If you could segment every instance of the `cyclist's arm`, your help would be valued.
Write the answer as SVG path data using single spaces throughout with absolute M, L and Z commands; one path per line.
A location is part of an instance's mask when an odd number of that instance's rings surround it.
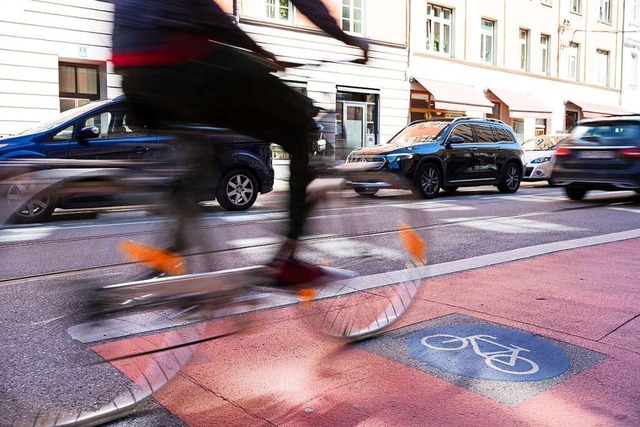
M 369 46 L 364 39 L 352 36 L 344 32 L 338 25 L 335 19 L 332 17 L 324 3 L 320 0 L 291 0 L 295 7 L 313 23 L 319 28 L 336 39 L 346 44 L 362 49 L 366 59 Z

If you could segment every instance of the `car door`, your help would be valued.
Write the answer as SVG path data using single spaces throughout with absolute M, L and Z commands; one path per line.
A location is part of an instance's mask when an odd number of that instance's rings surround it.
M 511 157 L 513 149 L 513 145 L 516 144 L 516 138 L 512 134 L 502 127 L 498 126 L 494 126 L 494 130 L 496 137 L 497 142 L 496 146 L 498 150 L 496 154 L 496 172 L 499 176 L 503 168 L 509 158 Z
M 474 151 L 475 160 L 474 169 L 474 178 L 480 180 L 495 180 L 498 176 L 496 155 L 497 157 L 498 146 L 492 128 L 489 124 L 479 123 L 472 124 L 476 135 L 476 151 Z
M 456 124 L 445 141 L 445 145 L 444 160 L 446 172 L 445 177 L 445 182 L 453 184 L 457 182 L 474 179 L 475 175 L 475 153 L 476 149 L 475 138 L 471 124 L 467 123 L 460 124 Z
M 78 120 L 74 138 L 69 145 L 69 158 L 77 159 L 124 160 L 138 160 L 149 157 L 156 141 L 155 134 L 145 129 L 133 128 L 127 122 L 128 111 L 123 104 L 115 107 L 107 108 L 88 115 Z M 99 132 L 97 137 L 89 139 L 79 138 L 80 130 L 88 126 L 96 127 Z

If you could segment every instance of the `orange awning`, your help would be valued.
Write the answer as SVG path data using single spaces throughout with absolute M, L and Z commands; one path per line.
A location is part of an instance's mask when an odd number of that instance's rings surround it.
M 621 107 L 616 105 L 610 105 L 598 104 L 580 101 L 566 101 L 565 104 L 572 104 L 577 107 L 581 109 L 584 118 L 595 118 L 612 116 L 625 115 L 629 115 L 634 113 L 628 111 Z
M 487 90 L 505 104 L 509 109 L 510 117 L 519 118 L 531 117 L 534 118 L 549 118 L 552 113 L 552 109 L 540 102 L 537 98 L 530 94 L 523 93 L 491 88 Z
M 460 111 L 471 111 L 485 113 L 492 113 L 493 107 L 493 103 L 486 98 L 483 92 L 475 87 L 440 81 L 418 78 L 414 79 L 428 92 L 433 96 L 436 109 Z

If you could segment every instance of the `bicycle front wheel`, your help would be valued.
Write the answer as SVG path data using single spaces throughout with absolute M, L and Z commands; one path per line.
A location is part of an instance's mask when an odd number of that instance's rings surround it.
M 302 247 L 299 253 L 311 263 L 326 266 L 329 274 L 341 278 L 322 287 L 317 294 L 319 315 L 315 327 L 328 335 L 352 341 L 365 339 L 378 334 L 392 326 L 403 316 L 419 293 L 422 284 L 419 267 L 427 264 L 427 238 L 421 225 L 424 221 L 424 213 L 410 208 L 412 193 L 399 191 L 388 192 L 382 191 L 378 197 L 363 199 L 349 189 L 331 191 L 317 204 L 308 221 L 309 237 L 300 242 Z

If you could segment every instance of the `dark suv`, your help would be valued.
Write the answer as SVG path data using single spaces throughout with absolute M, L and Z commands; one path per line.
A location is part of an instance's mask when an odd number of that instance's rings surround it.
M 381 188 L 390 187 L 412 189 L 425 198 L 435 197 L 441 188 L 446 191 L 454 191 L 463 186 L 496 185 L 501 193 L 512 193 L 518 190 L 523 174 L 524 162 L 523 151 L 511 128 L 500 120 L 464 117 L 452 119 L 423 120 L 412 122 L 385 144 L 357 149 L 349 155 L 347 162 L 375 162 L 380 165 L 375 169 L 392 172 L 397 179 L 393 183 L 366 181 L 354 183 L 356 192 L 362 195 L 373 195 Z
M 553 172 L 557 183 L 565 186 L 565 190 L 568 197 L 573 200 L 581 200 L 589 190 L 602 190 L 609 191 L 634 190 L 640 194 L 640 116 L 628 116 L 597 119 L 581 121 L 572 131 L 571 135 L 557 148 Z
M 128 122 L 129 112 L 125 97 L 121 96 L 110 100 L 96 101 L 63 113 L 53 121 L 39 125 L 17 135 L 0 139 L 0 168 L 2 160 L 19 159 L 33 159 L 116 160 L 150 161 L 160 158 L 173 137 L 135 126 Z M 216 162 L 210 164 L 216 181 L 209 184 L 210 199 L 216 199 L 226 210 L 244 210 L 253 206 L 258 194 L 272 191 L 274 180 L 271 149 L 268 143 L 245 136 L 211 134 L 210 138 L 215 138 L 214 145 Z M 67 208 L 80 208 L 108 206 L 115 202 L 109 197 L 72 194 L 56 200 L 50 197 L 44 197 L 40 200 L 30 200 L 29 204 L 20 208 L 14 219 L 18 222 L 39 222 L 48 218 L 56 207 Z M 20 200 L 21 187 L 14 185 L 3 193 L 10 205 L 12 200 Z

